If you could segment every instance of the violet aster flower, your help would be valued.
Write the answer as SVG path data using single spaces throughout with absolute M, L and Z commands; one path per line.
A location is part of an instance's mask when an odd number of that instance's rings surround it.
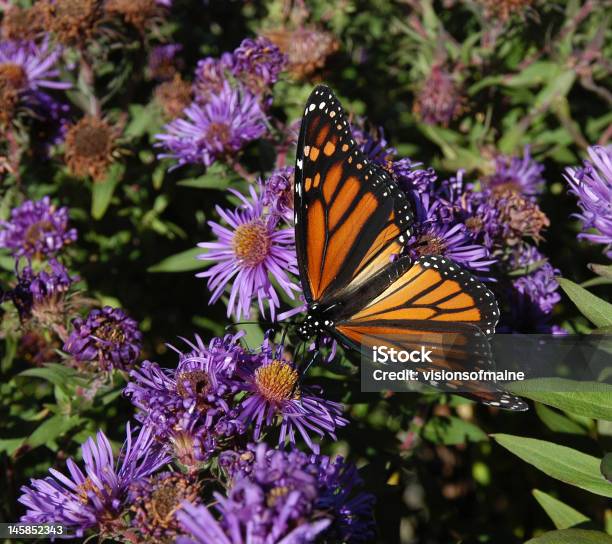
M 275 170 L 265 182 L 262 196 L 263 204 L 269 209 L 272 214 L 275 214 L 289 221 L 293 221 L 294 209 L 293 195 L 294 189 L 294 167 L 286 167 Z
M 155 437 L 159 442 L 172 444 L 175 455 L 183 465 L 192 466 L 209 458 L 221 446 L 234 435 L 242 432 L 242 426 L 237 419 L 237 411 L 233 403 L 233 397 L 242 387 L 234 375 L 237 365 L 250 355 L 238 344 L 242 334 L 214 338 L 207 346 L 197 335 L 194 342 L 185 341 L 189 349 L 185 354 L 175 349 L 179 355 L 179 362 L 176 369 L 162 369 L 155 363 L 146 360 L 137 370 L 132 370 L 125 394 L 138 409 L 136 417 L 139 421 L 155 429 Z
M 541 193 L 543 187 L 545 182 L 542 174 L 544 167 L 533 159 L 530 154 L 530 147 L 525 145 L 523 157 L 508 157 L 501 155 L 495 158 L 495 172 L 485 180 L 487 187 L 489 187 L 494 191 L 507 190 L 507 189 L 531 196 Z
M 221 453 L 220 464 L 227 472 L 231 482 L 249 481 L 258 485 L 266 495 L 278 497 L 278 490 L 283 490 L 285 496 L 294 489 L 304 492 L 296 504 L 296 516 L 307 518 L 331 518 L 331 523 L 322 535 L 324 541 L 356 543 L 372 541 L 375 537 L 374 530 L 375 526 L 372 514 L 374 502 L 374 496 L 359 490 L 364 484 L 354 464 L 347 462 L 341 457 L 331 458 L 325 455 L 307 454 L 296 449 L 286 451 L 271 449 L 264 443 L 256 445 L 251 444 L 245 451 Z
M 262 136 L 266 130 L 266 118 L 256 97 L 241 88 L 232 88 L 226 81 L 219 95 L 213 95 L 206 104 L 201 105 L 194 102 L 183 111 L 188 119 L 177 119 L 166 125 L 166 133 L 157 135 L 158 147 L 164 147 L 168 152 L 157 155 L 161 158 L 168 157 L 174 158 L 179 162 L 173 168 L 191 163 L 209 166 L 217 160 L 229 159 L 234 156 L 249 142 Z
M 235 61 L 233 55 L 227 52 L 222 54 L 220 58 L 207 57 L 198 61 L 195 73 L 194 91 L 196 103 L 205 104 L 215 95 L 220 93 L 233 73 Z
M 130 508 L 134 515 L 131 524 L 131 529 L 136 531 L 139 537 L 139 541 L 151 544 L 163 544 L 174 542 L 177 536 L 182 533 L 176 515 L 181 509 L 184 501 L 194 504 L 200 503 L 199 496 L 199 486 L 192 475 L 175 472 L 162 472 L 134 482 L 129 488 L 129 498 Z
M 415 259 L 423 255 L 442 255 L 452 259 L 461 265 L 477 271 L 486 271 L 496 261 L 490 257 L 488 250 L 484 245 L 474 243 L 465 224 L 444 219 L 445 213 L 443 200 L 437 199 L 432 193 L 412 193 L 415 212 L 415 224 L 414 233 L 408 241 L 407 246 L 408 253 Z
M 267 92 L 276 81 L 286 62 L 286 58 L 277 46 L 265 37 L 258 37 L 254 39 L 245 38 L 233 53 L 233 73 L 253 94 L 261 94 Z
M 437 179 L 437 175 L 434 169 L 430 167 L 426 169 L 417 168 L 422 164 L 415 162 L 408 158 L 402 158 L 392 162 L 391 167 L 391 171 L 397 179 L 399 186 L 405 191 L 416 191 L 420 193 L 431 190 L 434 184 Z
M 300 388 L 299 375 L 293 363 L 282 358 L 282 346 L 272 347 L 264 343 L 261 353 L 248 365 L 242 365 L 237 368 L 237 372 L 244 382 L 243 389 L 247 394 L 240 406 L 239 420 L 246 425 L 254 424 L 253 437 L 258 441 L 264 428 L 279 422 L 280 428 L 278 443 L 283 446 L 287 443 L 295 444 L 299 435 L 313 452 L 319 452 L 319 447 L 311 438 L 311 432 L 321 437 L 327 435 L 335 439 L 335 429 L 346 425 L 348 421 L 342 416 L 343 406 L 339 403 L 324 399 L 320 388 Z
M 138 323 L 129 317 L 122 309 L 105 306 L 104 308 L 92 310 L 85 319 L 79 318 L 74 319 L 72 323 L 73 330 L 66 342 L 63 349 L 72 356 L 77 363 L 86 364 L 95 363 L 100 370 L 108 371 L 113 369 L 128 370 L 136 361 L 140 353 L 142 345 L 142 335 L 138 328 Z
M 352 124 L 351 128 L 353 136 L 360 150 L 373 162 L 385 167 L 392 161 L 396 153 L 396 149 L 389 144 L 384 135 L 384 131 L 381 127 L 377 128 L 375 127 L 369 130 L 365 129 L 365 121 L 362 120 Z
M 76 230 L 68 227 L 68 209 L 64 207 L 58 208 L 52 204 L 48 196 L 38 201 L 27 201 L 12 210 L 10 220 L 0 222 L 0 247 L 9 249 L 13 257 L 40 258 L 55 255 L 65 246 L 74 242 L 77 236 Z
M 227 285 L 231 283 L 230 295 L 227 307 L 227 316 L 234 315 L 239 321 L 243 316 L 249 317 L 252 302 L 256 297 L 261 314 L 265 316 L 265 304 L 269 307 L 271 318 L 275 318 L 276 310 L 281 304 L 271 277 L 290 299 L 299 288 L 288 274 L 298 274 L 294 240 L 294 230 L 290 228 L 280 228 L 281 223 L 278 216 L 266 213 L 263 196 L 251 186 L 250 191 L 250 199 L 235 191 L 229 190 L 242 201 L 241 207 L 232 211 L 216 206 L 217 213 L 227 223 L 228 228 L 215 222 L 208 222 L 213 232 L 217 237 L 217 241 L 201 243 L 197 246 L 209 250 L 198 257 L 202 260 L 213 261 L 214 265 L 196 276 L 208 278 L 208 287 L 212 292 L 210 303 L 214 303 L 221 297 Z
M 42 89 L 68 89 L 72 85 L 58 80 L 59 72 L 55 66 L 61 54 L 62 49 L 51 47 L 47 39 L 39 45 L 29 41 L 9 41 L 0 42 L 0 126 L 9 122 L 19 107 L 36 108 L 40 105 L 41 97 L 47 97 Z
M 78 278 L 70 275 L 64 266 L 54 259 L 50 259 L 47 267 L 36 274 L 30 266 L 25 267 L 18 275 L 18 284 L 9 294 L 22 320 L 32 317 L 42 326 L 48 326 L 64 318 L 65 310 L 64 304 L 66 295 L 70 287 Z
M 533 246 L 525 246 L 513 260 L 514 267 L 519 270 L 523 269 L 528 272 L 524 275 L 519 277 L 513 281 L 513 286 L 516 291 L 522 295 L 528 298 L 546 314 L 550 313 L 555 305 L 562 299 L 558 291 L 559 285 L 555 277 L 560 275 L 560 271 L 554 268 L 538 250 Z M 531 271 L 529 267 L 533 267 L 536 269 Z
M 604 251 L 608 257 L 612 259 L 612 147 L 593 146 L 588 149 L 590 160 L 586 160 L 583 167 L 573 168 L 567 168 L 565 176 L 571 187 L 570 191 L 578 198 L 578 204 L 582 211 L 575 216 L 583 223 L 583 230 L 588 232 L 579 233 L 579 237 L 598 244 L 606 244 Z M 594 228 L 594 232 L 588 230 Z
M 215 498 L 218 502 L 217 509 L 221 516 L 221 522 L 215 519 L 208 508 L 185 503 L 177 516 L 184 530 L 192 536 L 179 536 L 176 544 L 248 544 L 252 543 L 263 544 L 304 544 L 315 541 L 317 537 L 331 523 L 327 519 L 302 523 L 292 530 L 290 517 L 294 502 L 298 496 L 295 491 L 282 501 L 282 506 L 276 518 L 271 521 L 269 514 L 265 523 L 256 516 L 256 512 L 261 511 L 265 508 L 264 498 L 256 485 L 245 485 L 241 490 L 245 499 L 238 501 L 229 499 L 217 494 Z
M 113 530 L 115 524 L 120 524 L 129 488 L 132 483 L 149 475 L 170 460 L 163 450 L 154 446 L 150 428 L 142 428 L 136 438 L 132 437 L 130 426 L 128 422 L 125 442 L 119 456 L 115 459 L 110 443 L 104 433 L 99 430 L 95 440 L 91 437 L 81 446 L 84 465 L 83 470 L 70 458 L 67 462 L 68 476 L 54 469 L 48 469 L 51 475 L 43 479 L 32 479 L 29 485 L 21 488 L 23 493 L 19 500 L 28 509 L 19 521 L 23 523 L 40 524 L 61 524 L 76 532 L 76 536 L 82 536 L 87 529 L 96 528 L 103 532 Z

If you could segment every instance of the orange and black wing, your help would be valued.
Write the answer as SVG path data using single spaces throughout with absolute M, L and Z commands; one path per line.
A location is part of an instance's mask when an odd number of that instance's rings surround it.
M 334 300 L 345 299 L 391 263 L 394 256 L 400 253 L 413 221 L 411 207 L 406 197 L 388 173 L 365 157 L 352 137 L 349 123 L 339 102 L 329 88 L 319 85 L 312 93 L 306 105 L 297 148 L 295 183 L 295 222 L 296 242 L 301 280 L 307 303 L 331 304 Z
M 494 295 L 479 281 L 451 260 L 438 256 L 427 256 L 419 259 L 409 268 L 401 259 L 393 266 L 403 268 L 396 274 L 396 279 L 385 285 L 374 298 L 367 298 L 358 310 L 353 302 L 346 306 L 335 318 L 335 331 L 342 343 L 366 353 L 373 347 L 382 345 L 399 350 L 414 350 L 425 344 L 431 351 L 431 363 L 421 365 L 417 370 L 448 370 L 455 371 L 494 370 L 488 338 L 493 334 L 499 313 Z M 488 404 L 514 410 L 523 410 L 527 407 L 521 400 L 506 393 L 493 383 L 459 381 L 444 384 L 449 388 L 461 394 Z

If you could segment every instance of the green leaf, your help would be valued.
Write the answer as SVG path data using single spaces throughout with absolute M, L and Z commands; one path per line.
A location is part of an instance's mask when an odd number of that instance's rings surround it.
M 514 382 L 508 385 L 508 389 L 515 394 L 540 402 L 571 413 L 596 419 L 603 419 L 612 421 L 612 385 L 596 382 L 584 382 L 558 378 L 538 378 L 529 380 Z
M 125 170 L 125 166 L 119 163 L 115 163 L 111 167 L 107 176 L 103 181 L 94 181 L 92 189 L 92 198 L 91 213 L 94 219 L 98 220 L 103 217 L 111 201 L 115 189 L 122 178 Z
M 182 272 L 191 271 L 204 268 L 205 264 L 196 258 L 207 250 L 195 247 L 168 257 L 147 269 L 148 272 L 157 273 Z
M 23 443 L 31 448 L 35 448 L 48 443 L 54 440 L 82 422 L 81 418 L 75 415 L 68 417 L 63 414 L 56 414 L 45 421 L 38 427 L 34 431 Z
M 75 370 L 58 363 L 47 363 L 41 368 L 34 368 L 23 371 L 17 376 L 36 377 L 41 378 L 59 387 L 65 387 L 70 380 L 76 374 Z
M 557 529 L 566 529 L 582 523 L 590 521 L 590 519 L 570 506 L 540 490 L 534 489 L 532 493 L 540 505 L 551 519 Z
M 6 452 L 8 455 L 12 455 L 23 443 L 25 439 L 23 438 L 8 438 L 6 439 L 0 439 L 0 452 Z
M 215 163 L 207 169 L 206 173 L 196 178 L 187 179 L 177 182 L 178 185 L 188 187 L 202 189 L 211 189 L 224 190 L 231 184 L 233 179 L 237 179 L 235 175 L 233 176 L 227 172 L 226 168 L 217 163 Z
M 228 177 L 222 177 L 217 174 L 206 174 L 199 177 L 191 179 L 188 179 L 177 182 L 178 185 L 186 187 L 201 189 L 211 189 L 224 190 L 230 185 L 231 181 Z
M 562 288 L 568 296 L 574 303 L 585 317 L 586 317 L 598 327 L 603 327 L 612 326 L 612 305 L 571 281 L 564 278 L 559 278 L 558 281 Z
M 606 453 L 603 458 L 601 462 L 600 469 L 601 473 L 608 481 L 612 483 L 612 453 Z
M 560 413 L 557 412 L 545 406 L 544 404 L 536 403 L 535 409 L 538 416 L 542 421 L 551 431 L 563 433 L 585 435 L 587 434 L 587 430 L 579 424 Z
M 525 542 L 525 544 L 612 544 L 612 537 L 602 532 L 582 529 L 563 529 L 565 530 L 551 531 Z
M 424 438 L 434 443 L 449 445 L 463 444 L 467 442 L 487 441 L 488 437 L 480 428 L 473 424 L 456 417 L 450 417 L 434 417 L 430 419 L 424 427 L 422 433 Z
M 589 268 L 599 276 L 606 277 L 604 278 L 612 279 L 612 265 L 589 264 Z
M 502 446 L 525 461 L 552 477 L 569 484 L 602 496 L 612 497 L 612 485 L 601 476 L 599 468 L 601 460 L 568 447 L 541 440 L 505 434 L 493 434 L 492 437 Z

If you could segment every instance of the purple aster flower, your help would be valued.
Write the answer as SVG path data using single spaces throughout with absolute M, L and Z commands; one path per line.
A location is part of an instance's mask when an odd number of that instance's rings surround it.
M 606 244 L 604 250 L 608 258 L 612 258 L 612 147 L 593 146 L 588 149 L 590 160 L 585 160 L 583 168 L 566 168 L 566 178 L 571 187 L 570 191 L 578 198 L 578 204 L 583 212 L 575 216 L 583 223 L 583 230 L 594 229 L 596 232 L 582 232 L 579 237 L 598 244 Z
M 242 334 L 213 339 L 207 346 L 197 335 L 194 343 L 185 340 L 190 350 L 184 353 L 173 348 L 180 355 L 177 369 L 162 369 L 155 363 L 146 360 L 138 370 L 132 370 L 125 394 L 138 409 L 136 417 L 140 422 L 155 429 L 155 437 L 159 442 L 172 444 L 175 455 L 183 465 L 194 467 L 198 462 L 206 460 L 235 435 L 242 432 L 242 426 L 237 419 L 237 411 L 233 404 L 233 397 L 242 388 L 234 374 L 237 365 L 249 355 L 238 343 Z
M 40 46 L 30 41 L 7 41 L 0 42 L 0 125 L 7 124 L 12 118 L 15 111 L 20 107 L 36 108 L 41 103 L 41 97 L 47 97 L 42 89 L 67 89 L 71 87 L 69 83 L 58 81 L 59 72 L 55 66 L 61 55 L 61 49 L 52 47 L 46 39 Z
M 212 261 L 216 263 L 208 270 L 196 276 L 208 278 L 208 287 L 212 292 L 210 303 L 215 303 L 221 296 L 231 281 L 231 288 L 227 311 L 228 316 L 233 315 L 238 319 L 250 316 L 251 303 L 256 297 L 262 315 L 265 315 L 265 303 L 269 307 L 271 318 L 275 318 L 276 310 L 280 305 L 280 301 L 271 278 L 275 279 L 276 284 L 293 300 L 293 291 L 299 291 L 299 287 L 292 280 L 288 274 L 298 274 L 294 241 L 294 230 L 290 228 L 280 228 L 281 223 L 278 216 L 265 213 L 264 197 L 251 186 L 249 200 L 237 191 L 229 190 L 243 202 L 242 206 L 234 211 L 216 207 L 219 216 L 228 224 L 227 228 L 215 222 L 208 222 L 217 238 L 217 242 L 198 243 L 198 247 L 209 250 L 198 257 L 202 260 Z
M 322 535 L 324 541 L 354 543 L 371 541 L 375 538 L 372 513 L 374 501 L 373 495 L 360 491 L 363 484 L 355 466 L 340 457 L 333 459 L 324 455 L 307 454 L 295 449 L 288 451 L 271 449 L 265 444 L 249 445 L 247 451 L 235 452 L 224 452 L 220 458 L 220 464 L 228 473 L 231 482 L 230 497 L 245 484 L 256 485 L 269 500 L 267 502 L 271 508 L 276 508 L 277 504 L 293 492 L 300 492 L 295 502 L 293 516 L 298 519 L 308 519 L 329 518 L 331 522 Z
M 55 255 L 65 246 L 75 241 L 77 237 L 76 229 L 68 229 L 68 208 L 57 208 L 52 204 L 48 196 L 38 201 L 27 201 L 12 210 L 10 220 L 0 222 L 0 247 L 9 249 L 13 257 L 40 258 Z
M 277 46 L 265 37 L 258 37 L 254 39 L 245 38 L 233 53 L 233 73 L 253 94 L 261 94 L 267 92 L 272 85 L 277 81 L 279 75 L 286 63 L 286 58 Z
M 365 122 L 361 120 L 351 126 L 352 133 L 357 145 L 364 154 L 373 162 L 385 167 L 392 161 L 397 151 L 394 147 L 390 146 L 384 135 L 384 131 L 382 127 L 369 130 L 364 129 Z
M 131 485 L 129 491 L 129 498 L 130 508 L 134 515 L 131 525 L 131 529 L 137 532 L 140 542 L 146 542 L 150 544 L 163 544 L 174 542 L 177 536 L 182 533 L 176 514 L 182 509 L 182 504 L 186 501 L 193 504 L 199 504 L 199 486 L 192 475 L 179 472 L 162 472 L 145 479 L 140 479 Z
M 265 182 L 262 196 L 263 204 L 269 209 L 272 214 L 275 214 L 289 221 L 293 221 L 294 209 L 293 211 L 294 167 L 286 167 L 275 170 Z
M 523 157 L 508 157 L 501 155 L 495 158 L 495 172 L 485 180 L 486 185 L 494 192 L 509 190 L 515 191 L 525 195 L 531 196 L 541 193 L 545 181 L 542 175 L 544 167 L 533 159 L 530 154 L 530 147 L 525 145 Z
M 201 105 L 194 102 L 183 111 L 188 119 L 177 119 L 166 125 L 166 133 L 157 135 L 158 147 L 164 147 L 169 152 L 158 154 L 159 158 L 172 157 L 179 162 L 174 168 L 190 163 L 209 166 L 218 159 L 229 159 L 234 156 L 249 142 L 262 136 L 266 131 L 266 118 L 256 97 L 243 89 L 231 87 L 226 81 L 219 95 L 213 95 L 206 104 Z
M 342 404 L 324 399 L 319 388 L 301 388 L 299 381 L 299 374 L 293 363 L 282 358 L 283 346 L 273 347 L 265 342 L 260 355 L 249 365 L 241 365 L 236 371 L 244 382 L 243 389 L 247 394 L 240 406 L 239 420 L 246 425 L 254 424 L 254 439 L 259 440 L 265 427 L 269 427 L 280 421 L 279 445 L 295 444 L 298 434 L 314 452 L 319 452 L 319 446 L 311 440 L 310 433 L 322 436 L 328 435 L 335 439 L 335 429 L 349 423 L 342 415 L 343 408 Z
M 422 163 L 413 162 L 408 158 L 403 158 L 398 160 L 393 161 L 391 165 L 391 171 L 397 179 L 400 187 L 406 192 L 413 191 L 421 193 L 432 190 L 438 176 L 432 167 L 425 169 L 416 168 Z
M 42 326 L 48 326 L 63 319 L 65 312 L 64 303 L 66 295 L 70 287 L 78 278 L 70 275 L 64 266 L 54 259 L 50 259 L 47 267 L 36 274 L 30 266 L 25 267 L 18 275 L 18 284 L 9 295 L 18 311 L 22 320 L 32 317 Z
M 216 507 L 220 514 L 221 522 L 215 519 L 208 508 L 185 503 L 182 510 L 176 515 L 185 531 L 191 535 L 178 537 L 176 544 L 303 544 L 315 541 L 318 535 L 328 527 L 330 521 L 326 519 L 310 522 L 304 522 L 292 530 L 291 515 L 295 500 L 300 496 L 295 492 L 291 493 L 282 503 L 276 518 L 272 519 L 268 511 L 266 511 L 265 499 L 256 485 L 245 485 L 240 490 L 244 498 L 240 500 L 233 500 L 217 494 L 215 497 L 218 502 Z M 267 519 L 261 520 L 260 515 Z
M 205 104 L 215 95 L 221 93 L 229 78 L 233 73 L 235 61 L 232 53 L 223 53 L 220 58 L 207 57 L 198 61 L 195 73 L 194 91 L 196 103 Z
M 85 364 L 96 363 L 98 369 L 105 371 L 114 369 L 129 370 L 137 360 L 142 347 L 142 335 L 138 328 L 138 323 L 132 319 L 121 309 L 106 306 L 101 309 L 93 309 L 85 319 L 79 318 L 74 319 L 72 323 L 73 330 L 64 345 L 63 349 L 72 356 L 77 363 Z
M 557 292 L 559 287 L 556 277 L 560 275 L 560 271 L 554 268 L 538 250 L 533 246 L 526 246 L 517 253 L 512 262 L 514 266 L 515 270 L 525 270 L 526 274 L 519 277 L 512 282 L 515 290 L 522 295 L 526 297 L 544 313 L 548 314 L 552 312 L 553 308 L 561 299 L 561 295 Z
M 125 441 L 119 456 L 115 458 L 109 441 L 102 431 L 97 432 L 96 439 L 90 438 L 82 445 L 83 470 L 71 459 L 67 459 L 68 476 L 54 469 L 48 469 L 51 475 L 43 479 L 32 479 L 29 486 L 21 487 L 23 494 L 18 500 L 27 507 L 26 514 L 21 517 L 21 523 L 42 524 L 61 524 L 76 532 L 76 536 L 82 536 L 86 530 L 94 527 L 103 532 L 112 532 L 117 526 L 122 524 L 121 518 L 130 486 L 134 482 L 149 475 L 170 460 L 163 450 L 154 446 L 151 429 L 143 427 L 134 440 L 128 423 Z
M 422 193 L 412 192 L 415 212 L 415 229 L 406 246 L 409 255 L 414 259 L 424 255 L 442 255 L 452 259 L 461 265 L 476 271 L 487 271 L 496 261 L 490 257 L 489 252 L 484 245 L 474 243 L 465 224 L 443 218 L 450 213 L 445 209 L 444 202 L 430 193 Z

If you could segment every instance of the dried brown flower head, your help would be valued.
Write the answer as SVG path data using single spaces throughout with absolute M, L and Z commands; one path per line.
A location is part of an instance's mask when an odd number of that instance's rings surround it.
M 102 14 L 101 4 L 100 0 L 57 0 L 53 2 L 46 0 L 41 6 L 45 30 L 55 34 L 59 41 L 66 45 L 83 44 L 94 32 Z
M 504 227 L 504 237 L 509 245 L 513 245 L 520 242 L 522 238 L 527 237 L 531 238 L 536 242 L 543 240 L 542 231 L 550 225 L 549 219 L 534 200 L 519 193 L 513 190 L 494 192 L 495 205 L 500 210 L 500 220 Z
M 162 83 L 157 86 L 154 92 L 155 99 L 162 108 L 165 116 L 169 119 L 173 119 L 181 115 L 184 109 L 190 104 L 192 97 L 192 85 L 187 81 L 183 80 L 179 74 L 175 74 L 174 79 Z
M 263 32 L 264 36 L 278 46 L 282 53 L 286 54 L 288 61 L 287 70 L 297 79 L 305 79 L 324 66 L 328 58 L 339 49 L 339 43 L 331 33 L 309 26 L 311 27 L 300 27 L 293 30 L 285 28 Z
M 0 34 L 3 39 L 12 40 L 27 40 L 36 38 L 43 30 L 43 13 L 40 3 L 36 3 L 30 8 L 23 8 L 16 6 L 9 7 L 4 13 L 0 30 Z
M 90 176 L 95 180 L 103 179 L 113 161 L 113 153 L 115 149 L 118 131 L 105 120 L 95 116 L 86 116 L 68 129 L 65 140 L 65 161 L 72 174 L 79 177 Z
M 6 126 L 11 120 L 18 102 L 20 93 L 27 84 L 27 75 L 24 69 L 21 65 L 10 62 L 0 63 L 0 127 Z
M 429 124 L 438 124 L 447 126 L 464 111 L 465 99 L 460 88 L 452 74 L 439 65 L 434 65 L 429 75 L 417 93 L 413 105 L 413 113 L 423 122 Z
M 127 23 L 137 28 L 140 32 L 144 32 L 156 19 L 160 18 L 163 12 L 161 6 L 159 6 L 155 0 L 108 0 L 105 5 L 106 12 L 110 15 L 115 15 L 120 17 Z

